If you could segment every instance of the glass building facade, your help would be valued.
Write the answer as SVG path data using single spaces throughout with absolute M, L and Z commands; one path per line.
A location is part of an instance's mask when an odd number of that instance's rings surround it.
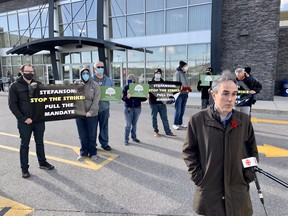
M 124 86 L 127 74 L 133 73 L 139 77 L 139 82 L 145 83 L 152 78 L 153 72 L 156 68 L 162 68 L 165 80 L 171 80 L 180 60 L 188 62 L 189 68 L 189 78 L 191 86 L 195 88 L 199 73 L 203 73 L 206 67 L 210 66 L 210 46 L 212 0 L 106 0 L 104 4 L 104 39 L 133 47 L 133 50 L 120 49 L 116 50 L 106 50 L 107 63 L 109 74 L 114 80 L 116 84 Z M 3 78 L 9 73 L 16 77 L 22 64 L 29 63 L 36 67 L 36 78 L 45 83 L 53 82 L 53 74 L 51 70 L 51 60 L 49 51 L 42 51 L 32 56 L 20 55 L 6 55 L 7 50 L 30 41 L 48 37 L 48 4 L 45 4 L 19 10 L 12 10 L 0 14 L 0 39 L 1 73 Z M 54 36 L 68 36 L 97 38 L 97 0 L 61 0 L 55 1 L 54 22 Z M 82 65 L 88 65 L 92 68 L 94 63 L 99 60 L 97 47 L 84 46 L 83 49 L 70 45 L 61 47 L 57 53 L 60 80 L 72 82 L 79 77 L 79 71 Z

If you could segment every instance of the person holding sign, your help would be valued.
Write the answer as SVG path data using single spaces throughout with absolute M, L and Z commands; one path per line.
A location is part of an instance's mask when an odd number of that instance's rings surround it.
M 98 138 L 102 148 L 107 151 L 111 151 L 112 149 L 109 145 L 109 144 L 108 121 L 110 116 L 110 105 L 109 101 L 100 101 L 99 104 L 99 112 L 96 119 L 96 137 L 97 135 L 97 128 L 99 124 L 99 134 Z M 95 73 L 93 76 L 93 80 L 97 82 L 100 86 L 110 86 L 110 87 L 114 86 L 113 80 L 104 74 L 104 63 L 100 61 L 96 63 L 94 65 Z
M 199 80 L 197 86 L 197 90 L 200 91 L 201 91 L 201 108 L 204 109 L 208 107 L 209 106 L 210 96 L 210 90 L 212 82 L 213 81 L 210 81 L 208 86 L 204 86 L 200 84 L 202 84 L 202 82 L 203 81 Z M 206 74 L 207 76 L 212 75 L 213 69 L 212 67 L 208 67 L 207 69 L 206 67 Z
M 176 136 L 176 135 L 172 133 L 170 128 L 168 119 L 167 114 L 167 109 L 166 104 L 161 101 L 157 101 L 157 98 L 153 93 L 149 92 L 149 102 L 151 110 L 152 124 L 154 131 L 154 135 L 155 137 L 159 137 L 160 136 L 157 122 L 157 114 L 159 113 L 161 119 L 163 124 L 164 130 L 167 136 Z M 156 69 L 154 73 L 154 77 L 152 79 L 149 83 L 150 84 L 160 84 L 164 82 L 165 81 L 161 78 L 162 72 L 163 71 L 159 68 L 160 69 Z
M 30 174 L 28 170 L 29 168 L 29 146 L 32 133 L 33 133 L 36 146 L 36 153 L 40 169 L 49 170 L 54 169 L 54 166 L 50 164 L 46 161 L 44 146 L 44 139 L 45 123 L 44 121 L 34 122 L 32 116 L 32 106 L 30 102 L 30 98 L 34 96 L 34 91 L 41 83 L 34 80 L 34 68 L 29 64 L 23 64 L 20 69 L 21 76 L 17 80 L 16 82 L 12 83 L 9 89 L 9 94 L 8 101 L 9 107 L 11 111 L 17 119 L 17 125 L 19 132 L 21 141 L 20 150 L 20 161 L 22 172 L 22 178 L 29 178 Z
M 187 79 L 188 64 L 185 62 L 180 60 L 179 65 L 173 77 L 173 81 L 177 81 L 182 83 L 182 85 L 180 93 L 177 98 L 175 102 L 175 108 L 174 121 L 173 128 L 176 130 L 178 130 L 182 128 L 187 128 L 187 126 L 183 124 L 183 118 L 185 110 L 189 92 L 192 92 L 192 90 L 190 86 L 189 87 L 188 77 Z
M 92 79 L 90 71 L 87 67 L 83 67 L 83 68 L 80 72 L 80 80 L 76 80 L 76 84 L 83 86 L 84 90 L 85 99 L 84 100 L 85 112 L 86 110 L 85 116 L 80 116 L 76 118 L 76 123 L 80 141 L 81 145 L 80 154 L 77 159 L 79 161 L 83 161 L 86 157 L 90 157 L 91 160 L 97 160 L 96 137 L 96 122 L 99 109 L 100 91 L 100 86 Z
M 193 205 L 195 212 L 199 215 L 212 216 L 210 215 L 221 216 L 253 216 L 253 211 L 249 191 L 249 183 L 254 180 L 252 171 L 243 167 L 241 161 L 247 157 L 244 146 L 247 142 L 247 148 L 253 157 L 259 159 L 253 126 L 248 116 L 244 113 L 233 110 L 237 94 L 237 83 L 234 75 L 230 72 L 224 72 L 219 77 L 213 80 L 212 87 L 212 96 L 215 102 L 214 105 L 195 114 L 191 117 L 188 125 L 187 132 L 183 147 L 183 157 L 188 169 L 189 176 L 195 185 Z
M 137 137 L 136 131 L 137 127 L 137 123 L 140 115 L 141 113 L 141 102 L 148 100 L 146 99 L 148 98 L 138 97 L 132 97 L 130 93 L 129 92 L 129 84 L 138 82 L 137 81 L 137 77 L 133 74 L 129 74 L 127 77 L 127 82 L 128 84 L 123 88 L 122 95 L 122 99 L 125 103 L 125 107 L 124 112 L 126 122 L 124 138 L 124 144 L 127 145 L 129 144 L 129 140 L 130 130 L 131 132 L 131 137 L 134 142 L 139 143 L 140 143 L 140 141 Z
M 246 113 L 247 115 L 251 115 L 251 110 L 253 99 L 253 95 L 260 92 L 262 89 L 262 84 L 256 80 L 251 77 L 246 76 L 244 68 L 237 68 L 235 71 L 236 78 L 237 82 L 238 92 L 235 107 L 236 110 Z

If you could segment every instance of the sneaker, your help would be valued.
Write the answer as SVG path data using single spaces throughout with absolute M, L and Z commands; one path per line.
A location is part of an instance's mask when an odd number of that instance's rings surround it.
M 173 125 L 172 127 L 174 128 L 172 129 L 179 130 L 179 126 L 177 125 Z
M 108 145 L 103 147 L 102 148 L 106 151 L 111 151 L 113 149 Z
M 181 128 L 187 128 L 187 125 L 181 124 L 183 125 L 180 125 Z
M 40 169 L 49 170 L 55 169 L 53 168 L 55 167 L 47 162 L 45 162 L 45 164 L 39 166 Z
M 136 138 L 132 140 L 135 141 L 133 142 L 140 143 L 140 140 Z
M 167 136 L 176 136 L 174 133 L 170 132 L 166 133 Z
M 94 155 L 89 158 L 93 161 L 96 161 L 98 159 L 97 155 Z
M 27 170 L 23 171 L 22 172 L 22 178 L 29 178 L 30 176 L 30 174 L 28 170 L 26 171 Z
M 80 155 L 77 157 L 77 161 L 82 161 L 88 156 L 84 155 L 85 156 Z
M 160 134 L 158 132 L 154 132 L 154 136 L 156 137 L 160 137 Z
M 128 144 L 128 141 L 124 141 L 124 143 L 127 147 Z

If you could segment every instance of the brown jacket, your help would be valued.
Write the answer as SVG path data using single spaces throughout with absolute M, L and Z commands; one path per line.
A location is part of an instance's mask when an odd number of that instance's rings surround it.
M 183 149 L 184 160 L 188 168 L 191 180 L 196 184 L 195 188 L 193 206 L 196 213 L 208 216 L 251 216 L 253 213 L 249 192 L 249 183 L 253 181 L 253 177 L 249 169 L 244 169 L 242 165 L 242 159 L 245 158 L 244 142 L 248 141 L 250 149 L 254 157 L 258 158 L 258 153 L 252 124 L 248 115 L 233 110 L 231 118 L 226 123 L 226 127 L 224 127 L 212 106 L 193 115 L 189 123 Z

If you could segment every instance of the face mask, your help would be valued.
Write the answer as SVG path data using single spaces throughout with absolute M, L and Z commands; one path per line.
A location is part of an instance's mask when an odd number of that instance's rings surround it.
M 104 72 L 104 68 L 97 68 L 97 73 L 99 74 L 103 74 Z
M 188 66 L 185 66 L 181 69 L 185 72 L 189 71 L 188 70 Z
M 155 78 L 158 79 L 162 78 L 161 77 L 161 74 L 155 74 Z
M 132 81 L 133 80 L 129 79 L 127 81 L 128 84 L 132 83 Z
M 29 73 L 25 74 L 27 73 L 23 73 L 23 77 L 28 80 L 32 80 L 34 75 L 35 74 Z
M 83 73 L 82 76 L 83 81 L 86 82 L 88 81 L 90 77 L 89 74 L 85 73 Z

